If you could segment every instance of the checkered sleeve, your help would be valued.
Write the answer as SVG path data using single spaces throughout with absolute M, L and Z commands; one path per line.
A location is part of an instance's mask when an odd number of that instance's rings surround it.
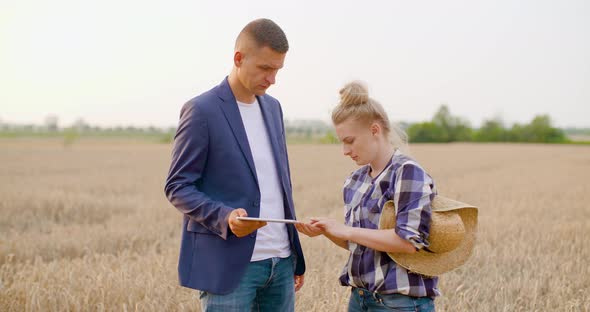
M 396 223 L 396 232 L 399 236 L 413 244 L 417 251 L 428 246 L 428 240 L 431 216 L 431 202 L 435 195 L 433 182 L 431 178 L 417 163 L 411 162 L 407 162 L 400 167 L 396 175 L 394 201 L 397 208 Z

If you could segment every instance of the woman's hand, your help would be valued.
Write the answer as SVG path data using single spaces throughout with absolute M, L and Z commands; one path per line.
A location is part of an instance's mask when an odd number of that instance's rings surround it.
M 301 233 L 302 233 L 310 237 L 314 237 L 325 233 L 323 229 L 313 225 L 310 223 L 302 223 L 300 222 L 295 224 L 296 229 Z
M 311 225 L 315 226 L 324 230 L 326 234 L 338 239 L 342 240 L 347 241 L 349 240 L 350 232 L 350 228 L 342 223 L 337 221 L 333 219 L 323 218 L 311 218 Z
M 334 220 L 323 218 L 311 218 L 309 223 L 305 223 L 301 222 L 295 224 L 295 226 L 299 232 L 304 234 L 310 237 L 314 237 L 319 235 L 323 235 L 335 244 L 340 247 L 344 249 L 348 250 L 348 241 L 338 238 L 333 235 L 328 233 L 327 229 L 329 229 L 335 233 L 344 232 L 347 230 L 347 226 L 342 225 L 343 229 L 338 226 L 338 222 Z

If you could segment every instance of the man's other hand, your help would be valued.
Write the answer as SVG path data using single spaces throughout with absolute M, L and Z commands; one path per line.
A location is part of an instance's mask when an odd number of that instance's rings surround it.
M 299 291 L 303 286 L 304 284 L 304 275 L 296 275 L 295 274 L 294 279 L 295 292 Z

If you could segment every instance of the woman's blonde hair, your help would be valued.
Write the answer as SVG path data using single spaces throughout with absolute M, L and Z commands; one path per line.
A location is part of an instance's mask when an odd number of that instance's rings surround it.
M 332 110 L 332 121 L 335 126 L 351 118 L 356 121 L 368 125 L 377 122 L 381 127 L 385 136 L 395 147 L 400 148 L 407 149 L 407 136 L 403 130 L 395 124 L 390 122 L 389 118 L 382 105 L 374 99 L 370 98 L 367 87 L 361 81 L 354 81 L 346 84 L 340 91 L 340 103 Z

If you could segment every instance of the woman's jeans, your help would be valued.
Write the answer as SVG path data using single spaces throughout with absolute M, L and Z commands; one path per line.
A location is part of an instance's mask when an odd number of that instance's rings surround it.
M 353 288 L 352 289 L 348 310 L 349 312 L 372 311 L 423 311 L 428 312 L 435 311 L 434 300 L 429 297 L 414 297 L 398 294 L 382 294 L 374 293 L 362 288 Z

